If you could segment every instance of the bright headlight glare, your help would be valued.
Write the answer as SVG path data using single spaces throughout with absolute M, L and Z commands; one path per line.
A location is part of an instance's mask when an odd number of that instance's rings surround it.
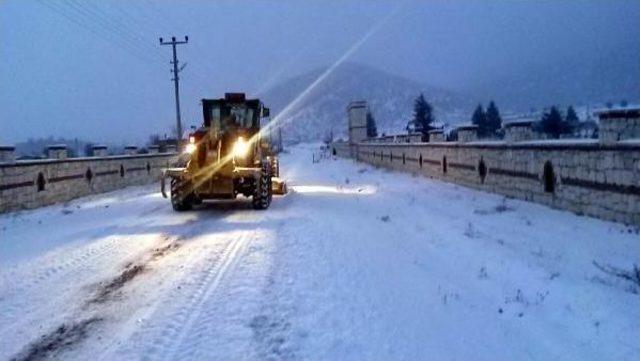
M 236 157 L 243 157 L 247 154 L 249 149 L 249 145 L 245 141 L 243 137 L 239 137 L 235 144 L 234 143 L 233 151 L 233 155 Z
M 185 150 L 184 152 L 188 154 L 192 154 L 197 148 L 196 144 L 190 143 L 186 145 Z

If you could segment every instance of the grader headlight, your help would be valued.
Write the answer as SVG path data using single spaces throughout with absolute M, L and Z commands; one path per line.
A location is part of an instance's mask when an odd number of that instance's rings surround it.
M 196 144 L 195 143 L 195 138 L 194 136 L 190 136 L 189 138 L 189 142 L 186 146 L 184 152 L 184 153 L 189 154 L 190 154 L 194 153 L 197 148 Z
M 197 148 L 198 147 L 194 144 L 190 143 L 185 147 L 185 151 L 183 151 L 187 154 L 191 154 L 194 153 Z
M 234 157 L 240 158 L 244 158 L 247 154 L 249 150 L 249 144 L 245 141 L 243 137 L 239 137 L 234 145 L 233 149 L 233 153 Z

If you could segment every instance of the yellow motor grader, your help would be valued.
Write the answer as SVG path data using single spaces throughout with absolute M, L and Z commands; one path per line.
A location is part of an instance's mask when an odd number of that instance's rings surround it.
M 173 210 L 180 211 L 191 209 L 193 205 L 202 203 L 203 200 L 216 199 L 235 199 L 238 194 L 252 198 L 253 209 L 265 209 L 269 207 L 273 194 L 286 194 L 286 185 L 279 177 L 279 166 L 278 159 L 268 135 L 261 134 L 261 123 L 265 124 L 269 118 L 269 111 L 259 99 L 246 99 L 244 93 L 226 93 L 224 98 L 216 99 L 202 99 L 202 104 L 204 121 L 203 126 L 191 133 L 182 155 L 186 163 L 185 167 L 164 169 L 161 180 L 161 193 L 166 199 L 165 179 L 170 177 L 170 197 Z

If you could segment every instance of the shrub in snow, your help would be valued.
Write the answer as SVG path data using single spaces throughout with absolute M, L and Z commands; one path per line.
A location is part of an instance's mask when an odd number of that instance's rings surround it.
M 634 263 L 632 270 L 626 270 L 615 267 L 608 265 L 602 265 L 594 260 L 593 261 L 594 266 L 603 272 L 607 274 L 633 283 L 633 285 L 628 291 L 635 293 L 639 293 L 640 283 L 640 267 Z

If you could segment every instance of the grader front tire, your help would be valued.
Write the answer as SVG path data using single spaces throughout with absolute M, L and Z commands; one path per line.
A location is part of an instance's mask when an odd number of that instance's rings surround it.
M 174 211 L 186 211 L 192 209 L 192 197 L 188 194 L 184 183 L 181 182 L 177 179 L 171 179 L 171 201 L 172 207 Z
M 272 186 L 271 177 L 268 172 L 262 172 L 262 175 L 257 179 L 252 200 L 253 208 L 257 210 L 263 210 L 268 208 L 271 202 L 272 198 Z

